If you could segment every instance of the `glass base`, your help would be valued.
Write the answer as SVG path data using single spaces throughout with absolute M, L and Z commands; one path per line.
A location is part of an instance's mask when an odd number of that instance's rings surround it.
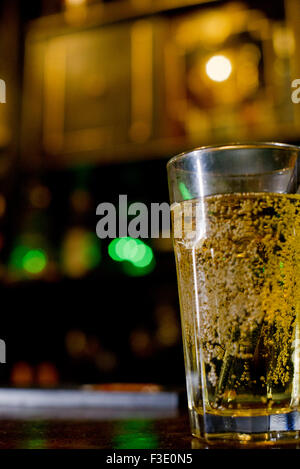
M 292 411 L 288 413 L 259 416 L 236 417 L 232 416 L 219 416 L 211 414 L 207 414 L 201 415 L 192 410 L 190 413 L 190 419 L 192 434 L 208 444 L 217 445 L 231 445 L 235 446 L 240 445 L 256 445 L 300 444 L 300 413 L 297 411 Z

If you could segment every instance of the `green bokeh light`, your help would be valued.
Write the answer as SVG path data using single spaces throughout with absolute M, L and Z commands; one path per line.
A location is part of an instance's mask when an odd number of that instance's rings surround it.
M 22 265 L 25 271 L 32 274 L 37 274 L 43 271 L 46 266 L 47 262 L 47 258 L 45 253 L 41 250 L 37 249 L 32 249 L 34 250 L 30 250 L 23 256 L 22 261 Z
M 120 259 L 120 260 L 124 260 L 126 259 L 124 255 L 124 249 L 127 243 L 128 238 L 119 238 L 115 246 L 115 250 L 116 254 Z
M 153 252 L 151 248 L 150 247 L 146 245 L 145 253 L 142 259 L 134 261 L 134 265 L 137 267 L 143 268 L 146 267 L 151 264 L 152 261 L 154 256 L 153 257 Z
M 129 237 L 122 238 L 116 238 L 109 244 L 108 251 L 109 254 L 112 259 L 119 262 L 124 262 L 124 271 L 130 275 L 143 275 L 153 270 L 155 264 L 153 252 L 150 246 L 144 243 L 142 240 Z
M 112 241 L 111 242 L 108 247 L 108 251 L 109 255 L 113 260 L 118 261 L 122 261 L 122 259 L 117 255 L 116 250 L 116 245 L 118 244 L 119 240 L 119 238 L 117 238 Z
M 134 262 L 135 256 L 137 252 L 138 247 L 138 243 L 137 240 L 133 239 L 127 238 L 127 242 L 124 245 L 122 252 L 122 256 L 124 259 L 125 260 L 129 260 L 133 262 Z
M 147 250 L 148 246 L 143 243 L 142 243 L 138 245 L 137 248 L 134 258 L 134 263 L 136 264 L 141 261 L 142 261 L 145 256 L 146 256 L 147 252 Z

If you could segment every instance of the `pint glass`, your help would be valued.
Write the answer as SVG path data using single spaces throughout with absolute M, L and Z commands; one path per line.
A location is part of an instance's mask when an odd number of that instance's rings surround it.
M 295 441 L 300 437 L 300 417 L 299 408 L 300 386 L 300 196 L 298 192 L 299 176 L 299 147 L 277 143 L 253 143 L 200 148 L 173 158 L 168 162 L 168 172 L 171 206 L 173 239 L 177 270 L 185 360 L 188 403 L 192 434 L 211 443 L 241 443 L 270 444 Z

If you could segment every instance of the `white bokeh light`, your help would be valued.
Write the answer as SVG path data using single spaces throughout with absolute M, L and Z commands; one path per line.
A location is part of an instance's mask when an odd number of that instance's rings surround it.
M 209 78 L 214 81 L 221 82 L 227 80 L 230 75 L 232 70 L 232 66 L 230 60 L 226 57 L 222 55 L 216 55 L 214 56 L 213 56 L 207 61 L 206 66 L 206 72 Z

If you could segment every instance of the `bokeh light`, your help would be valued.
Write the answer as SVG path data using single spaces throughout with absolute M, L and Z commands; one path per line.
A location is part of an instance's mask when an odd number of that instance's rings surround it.
M 120 238 L 117 242 L 115 248 L 116 255 L 118 256 L 121 261 L 126 260 L 126 256 L 124 254 L 124 249 L 127 243 L 128 239 L 129 238 Z
M 228 79 L 232 71 L 232 66 L 230 60 L 226 57 L 222 55 L 214 55 L 207 61 L 206 66 L 206 72 L 209 78 L 214 81 L 219 82 L 226 81 L 224 80 Z
M 59 379 L 58 372 L 54 364 L 50 362 L 42 362 L 37 366 L 36 375 L 36 380 L 38 385 L 42 387 L 53 387 L 57 385 L 59 381 Z
M 64 272 L 69 276 L 75 278 L 83 276 L 96 267 L 101 262 L 101 253 L 100 242 L 94 233 L 79 227 L 74 227 L 67 232 L 62 247 L 62 261 Z
M 109 255 L 114 261 L 118 261 L 118 262 L 123 260 L 117 253 L 117 252 L 116 248 L 120 241 L 119 238 L 117 238 L 112 241 L 111 242 L 108 247 L 108 251 Z
M 27 387 L 32 385 L 34 381 L 34 369 L 29 363 L 21 361 L 23 362 L 16 362 L 13 366 L 11 371 L 10 380 L 12 385 L 17 386 Z
M 152 271 L 155 264 L 154 255 L 151 247 L 146 244 L 142 240 L 129 237 L 122 238 L 116 238 L 109 244 L 108 251 L 110 257 L 117 262 L 123 262 L 123 269 L 126 274 L 134 276 L 144 275 Z
M 43 251 L 39 249 L 33 249 L 35 250 L 30 250 L 23 256 L 22 263 L 23 267 L 25 271 L 31 274 L 38 274 L 44 270 L 47 264 L 47 257 L 44 251 Z
M 22 272 L 28 274 L 34 275 L 38 275 L 42 273 L 45 269 L 48 263 L 48 259 L 46 253 L 43 249 L 38 248 L 36 249 L 32 249 L 25 245 L 19 243 L 12 251 L 10 257 L 10 266 L 12 270 Z

